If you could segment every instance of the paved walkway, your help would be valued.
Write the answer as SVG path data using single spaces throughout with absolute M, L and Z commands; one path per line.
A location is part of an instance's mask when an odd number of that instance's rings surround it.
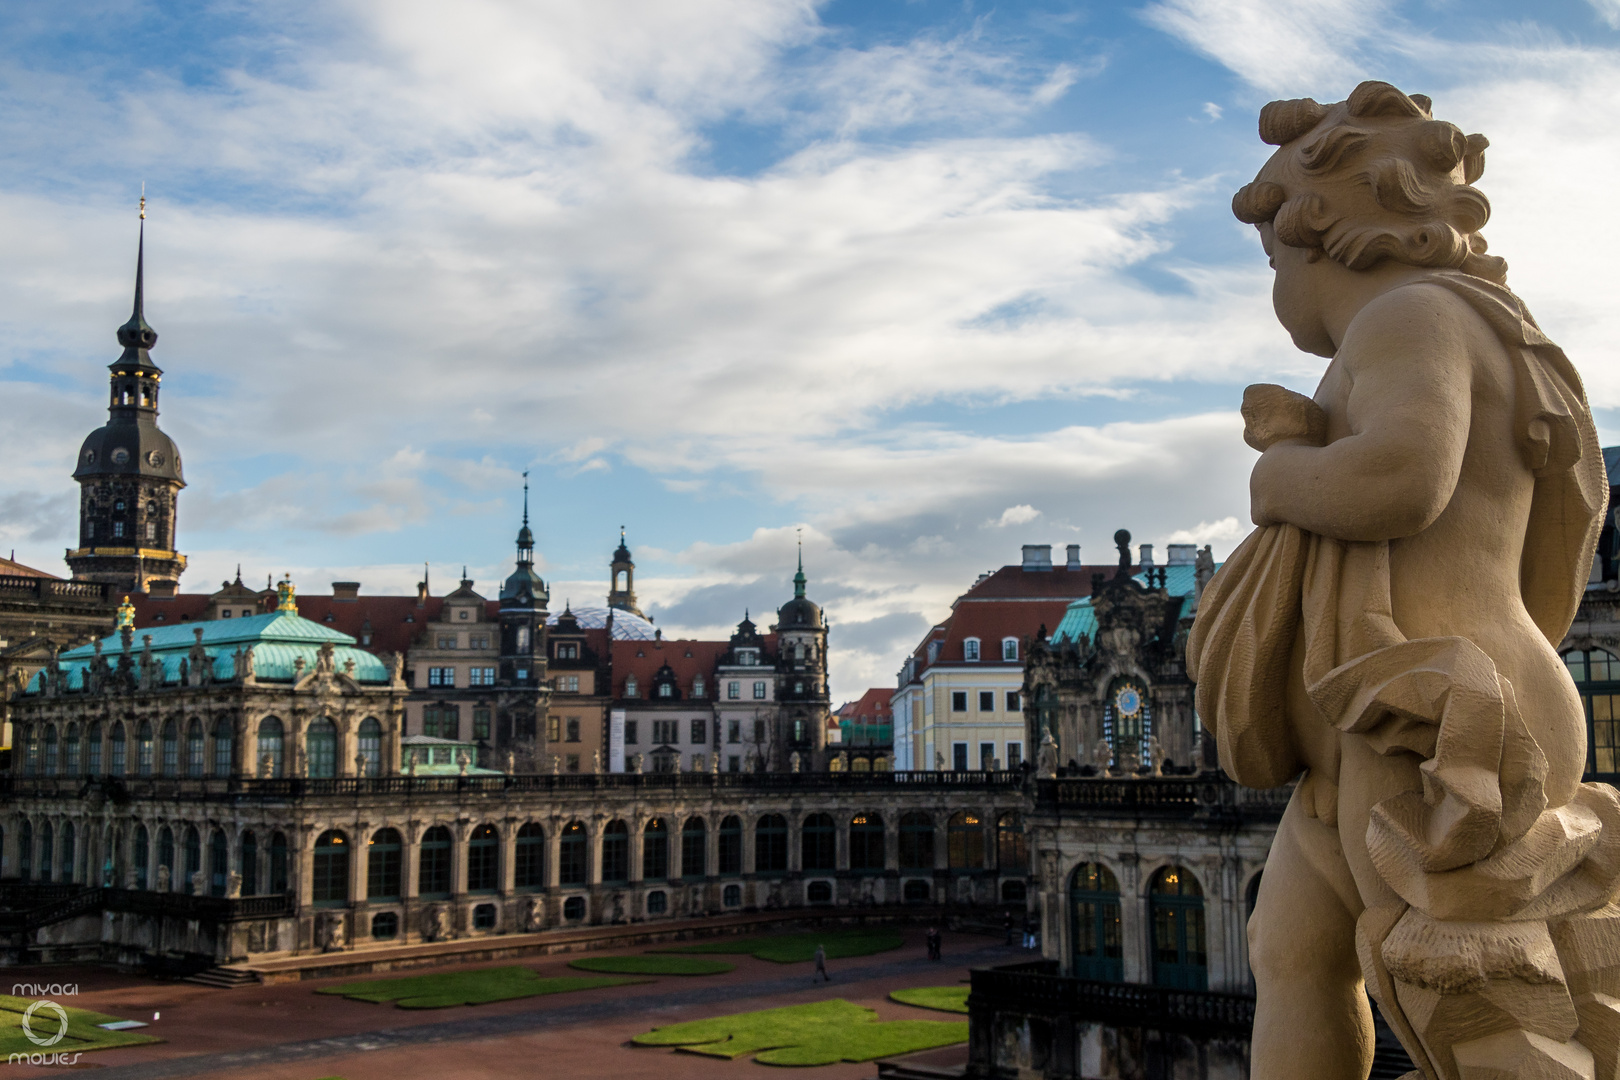
M 593 1000 L 573 1000 L 567 995 L 454 1010 L 454 1020 L 365 1005 L 351 1015 L 354 1021 L 391 1018 L 392 1026 L 209 1052 L 139 1061 L 140 1048 L 90 1055 L 86 1064 L 115 1055 L 122 1063 L 97 1068 L 97 1075 L 111 1080 L 223 1075 L 270 1077 L 367 1073 L 396 1078 L 447 1075 L 512 1075 L 513 1059 L 533 1065 L 536 1053 L 554 1066 L 556 1053 L 572 1051 L 581 1057 L 565 1069 L 546 1068 L 553 1075 L 629 1076 L 639 1073 L 667 1078 L 696 1066 L 709 1072 L 718 1063 L 684 1054 L 673 1060 L 667 1051 L 622 1050 L 628 1027 L 640 1030 L 700 1014 L 719 1015 L 739 1009 L 721 1007 L 737 1002 L 750 1009 L 796 1003 L 797 998 L 864 997 L 876 1005 L 891 987 L 956 982 L 968 968 L 1028 958 L 1022 950 L 988 946 L 985 938 L 952 936 L 963 952 L 951 952 L 945 965 L 922 958 L 916 950 L 834 961 L 834 983 L 811 985 L 805 965 L 780 966 L 745 959 L 724 982 L 663 978 L 648 986 L 589 992 Z M 207 992 L 212 1003 L 240 1008 L 259 992 L 252 989 Z M 315 1001 L 316 1016 L 357 1004 L 330 998 L 314 999 L 313 987 L 296 989 Z M 305 1021 L 290 1013 L 277 1031 L 295 1032 Z M 916 1017 L 945 1018 L 943 1014 L 892 1006 Z M 817 1074 L 831 1078 L 857 1066 L 831 1066 Z M 549 1033 L 567 1037 L 561 1046 L 550 1045 Z M 740 1076 L 765 1067 L 737 1068 L 727 1070 Z M 494 1042 L 481 1047 L 457 1047 L 480 1040 Z M 474 1061 L 486 1062 L 489 1071 L 472 1066 Z M 214 994 L 247 996 L 212 999 Z M 216 1022 L 230 1024 L 223 1012 Z M 859 1066 L 869 1076 L 873 1065 Z

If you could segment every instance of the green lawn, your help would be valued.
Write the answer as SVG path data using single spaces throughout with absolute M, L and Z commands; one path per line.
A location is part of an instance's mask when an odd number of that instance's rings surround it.
M 838 998 L 812 1004 L 744 1013 L 665 1026 L 635 1037 L 632 1042 L 645 1046 L 673 1046 L 681 1051 L 728 1059 L 753 1054 L 760 1064 L 804 1066 L 832 1064 L 840 1061 L 861 1062 L 964 1042 L 969 1037 L 966 1021 L 878 1021 L 874 1011 Z
M 864 956 L 899 948 L 903 943 L 903 936 L 897 931 L 884 928 L 856 928 L 732 939 L 703 944 L 664 947 L 653 951 L 667 953 L 710 954 L 747 954 L 779 963 L 795 963 L 811 960 L 818 944 L 823 946 L 828 959 Z
M 735 970 L 735 965 L 722 961 L 675 955 L 637 955 L 639 956 L 589 957 L 571 961 L 568 966 L 580 970 L 618 974 L 694 976 L 719 974 Z
M 400 1008 L 421 1009 L 480 1004 L 536 996 L 652 981 L 647 979 L 606 975 L 543 977 L 526 967 L 510 966 L 458 972 L 448 972 L 400 978 L 359 981 L 318 989 L 318 993 L 339 995 L 350 999 L 378 1003 L 394 1002 Z
M 122 1018 L 64 1006 L 68 1018 L 67 1033 L 60 1041 L 49 1047 L 42 1047 L 28 1039 L 22 1029 L 23 1014 L 37 999 L 0 994 L 0 1062 L 12 1054 L 70 1054 L 113 1048 L 160 1042 L 160 1038 L 135 1031 L 108 1031 L 96 1025 L 113 1022 Z M 30 1028 L 36 1036 L 48 1038 L 57 1032 L 61 1025 L 54 1011 L 40 1009 L 29 1020 Z
M 968 1012 L 967 999 L 970 988 L 964 985 L 955 986 L 923 987 L 903 989 L 894 991 L 889 994 L 890 999 L 900 1003 L 918 1007 L 964 1014 Z

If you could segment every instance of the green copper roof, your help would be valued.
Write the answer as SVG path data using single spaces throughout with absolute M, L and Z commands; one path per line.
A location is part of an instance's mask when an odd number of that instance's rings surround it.
M 200 643 L 212 663 L 215 679 L 227 680 L 235 677 L 235 652 L 251 648 L 256 679 L 270 681 L 291 681 L 297 673 L 297 660 L 302 658 L 306 672 L 314 669 L 321 646 L 332 644 L 334 669 L 342 674 L 350 660 L 354 662 L 353 678 L 364 683 L 388 683 L 392 674 L 380 658 L 356 647 L 355 638 L 290 612 L 281 611 L 247 618 L 208 621 L 135 629 L 130 654 L 138 660 L 149 646 L 153 662 L 161 665 L 165 684 L 180 681 L 180 661 L 187 660 L 201 630 Z M 95 659 L 97 642 L 63 652 L 58 658 L 70 689 L 83 689 L 85 676 Z M 115 668 L 123 648 L 121 636 L 113 635 L 99 640 L 101 654 Z M 41 676 L 36 673 L 27 692 L 38 692 Z
M 1094 640 L 1097 628 L 1096 618 L 1090 597 L 1071 602 L 1055 631 L 1050 634 L 1050 641 L 1055 645 L 1066 642 L 1073 643 L 1083 634 L 1088 640 Z M 1186 597 L 1196 593 L 1196 567 L 1190 564 L 1173 564 L 1162 568 L 1166 571 L 1166 590 L 1171 597 Z M 1134 575 L 1133 580 L 1146 586 L 1146 573 Z

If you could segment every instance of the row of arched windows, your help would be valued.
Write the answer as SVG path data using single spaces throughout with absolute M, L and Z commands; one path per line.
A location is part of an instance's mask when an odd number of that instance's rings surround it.
M 654 817 L 642 829 L 640 879 L 646 881 L 704 877 L 711 873 L 708 863 L 708 825 L 702 817 L 689 817 L 676 829 L 670 818 Z M 397 829 L 383 828 L 368 838 L 365 868 L 368 898 L 386 900 L 404 896 L 406 868 L 405 845 Z M 314 903 L 341 904 L 349 900 L 350 839 L 342 830 L 327 830 L 315 846 Z M 428 899 L 449 897 L 453 891 L 453 838 L 449 828 L 440 824 L 425 831 L 418 846 L 417 895 Z M 485 823 L 474 830 L 467 843 L 465 892 L 492 893 L 501 888 L 501 839 L 496 826 Z M 862 812 L 849 820 L 849 870 L 875 872 L 885 869 L 886 836 L 881 815 Z M 545 834 L 541 825 L 531 822 L 520 827 L 515 837 L 513 880 L 518 891 L 546 886 Z M 829 814 L 820 813 L 807 816 L 800 831 L 801 867 L 806 871 L 836 871 L 836 823 Z M 585 886 L 589 880 L 590 858 L 587 826 L 576 819 L 562 828 L 558 836 L 558 886 Z M 784 815 L 766 814 L 754 826 L 755 872 L 765 874 L 788 871 L 789 827 Z M 934 824 L 928 814 L 910 813 L 900 819 L 900 868 L 931 871 L 934 867 Z M 601 882 L 622 883 L 631 880 L 632 854 L 630 826 L 618 818 L 605 824 L 600 840 Z M 952 859 L 979 859 L 951 864 L 956 869 L 981 869 L 986 848 L 979 816 L 965 811 L 950 819 Z M 731 814 L 720 821 L 714 873 L 723 876 L 743 873 L 744 826 L 740 817 Z M 1023 873 L 1029 861 L 1020 815 L 1001 814 L 997 839 L 1004 870 Z M 673 858 L 678 842 L 680 860 L 677 868 Z
M 97 866 L 90 864 L 89 836 L 82 837 L 72 820 L 58 826 L 46 820 L 37 828 L 26 818 L 18 826 L 17 872 L 22 881 L 58 882 L 122 887 L 130 875 L 136 889 L 154 889 L 163 884 L 163 869 L 167 869 L 168 891 L 195 894 L 194 875 L 206 870 L 203 894 L 222 897 L 227 893 L 227 876 L 232 869 L 228 837 L 219 827 L 204 831 L 193 825 L 148 827 L 138 822 L 128 836 L 121 827 L 106 829 Z M 235 870 L 242 875 L 242 896 L 283 893 L 288 889 L 288 848 L 284 832 L 271 831 L 266 849 L 261 852 L 258 836 L 251 830 L 243 832 Z M 126 854 L 125 839 L 131 840 Z
M 222 716 L 206 734 L 202 720 L 194 718 L 185 723 L 174 717 L 157 726 L 148 720 L 132 726 L 116 720 L 105 729 L 99 721 L 83 726 L 73 722 L 60 729 L 53 722 L 19 732 L 19 740 L 25 744 L 24 767 L 25 775 L 75 775 L 228 777 L 232 769 L 234 724 Z M 340 740 L 336 724 L 326 717 L 311 721 L 305 736 L 305 775 L 315 778 L 336 777 L 341 771 L 337 756 Z M 246 773 L 276 778 L 286 776 L 286 730 L 280 718 L 267 717 L 257 724 L 254 759 L 243 764 Z M 382 774 L 382 728 L 378 719 L 368 717 L 359 724 L 357 750 L 363 761 L 363 776 L 378 776 Z
M 1154 985 L 1202 991 L 1207 988 L 1207 951 L 1202 889 L 1194 875 L 1183 867 L 1172 865 L 1157 870 L 1148 886 L 1150 950 Z M 1118 880 L 1108 868 L 1098 863 L 1081 863 L 1070 878 L 1071 949 L 1076 977 L 1116 983 L 1123 980 L 1123 937 L 1121 927 L 1121 898 Z

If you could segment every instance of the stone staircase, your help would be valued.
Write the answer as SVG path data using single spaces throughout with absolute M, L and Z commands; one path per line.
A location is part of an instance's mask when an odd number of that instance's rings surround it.
M 188 983 L 224 989 L 228 989 L 251 985 L 258 985 L 261 980 L 257 972 L 235 967 L 214 966 L 191 975 L 181 981 Z

